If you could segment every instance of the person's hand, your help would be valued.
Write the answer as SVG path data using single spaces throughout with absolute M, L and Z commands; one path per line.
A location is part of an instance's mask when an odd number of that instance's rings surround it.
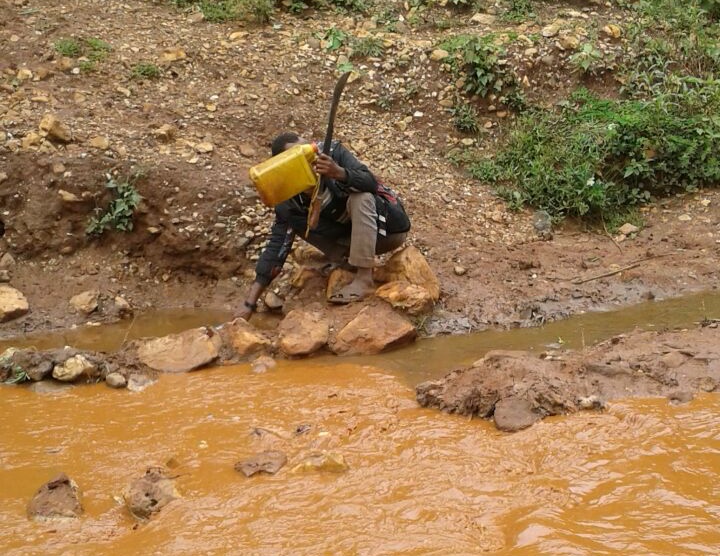
M 345 181 L 346 177 L 345 169 L 340 166 L 328 155 L 324 154 L 320 154 L 314 163 L 316 172 L 321 175 L 339 181 Z
M 235 318 L 241 318 L 246 321 L 249 321 L 253 313 L 252 309 L 249 308 L 242 304 L 239 310 L 235 312 Z

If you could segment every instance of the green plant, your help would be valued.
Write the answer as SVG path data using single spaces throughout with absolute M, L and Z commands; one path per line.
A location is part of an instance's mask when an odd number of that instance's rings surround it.
M 647 201 L 677 191 L 693 191 L 700 187 L 720 184 L 720 81 L 708 80 L 690 87 L 683 94 L 667 93 L 649 101 L 598 99 L 585 90 L 578 91 L 555 110 L 532 110 L 519 119 L 508 139 L 494 159 L 480 157 L 470 164 L 469 170 L 476 177 L 496 183 L 499 193 L 516 205 L 525 204 L 544 209 L 555 217 L 567 215 L 611 218 L 617 214 Z
M 332 27 L 326 31 L 322 37 L 322 38 L 326 43 L 326 49 L 329 51 L 333 51 L 338 49 L 342 47 L 348 37 L 346 33 L 340 29 Z
M 529 0 L 510 0 L 508 8 L 502 17 L 505 20 L 511 22 L 522 22 L 535 16 L 531 1 Z
M 365 13 L 368 9 L 368 5 L 365 0 L 330 0 L 331 4 L 343 11 L 350 12 L 358 12 Z
M 474 106 L 458 99 L 455 104 L 450 110 L 455 127 L 459 130 L 464 132 L 475 133 L 479 132 L 480 126 L 478 120 L 478 113 Z
M 341 74 L 348 72 L 351 72 L 355 70 L 354 66 L 351 62 L 347 61 L 348 62 L 343 62 L 338 64 L 337 67 L 338 72 Z
M 86 228 L 86 233 L 90 235 L 99 236 L 109 229 L 120 231 L 131 231 L 134 225 L 133 220 L 135 211 L 142 199 L 133 183 L 134 179 L 127 179 L 123 181 L 118 181 L 108 174 L 105 186 L 111 193 L 112 199 L 104 210 L 98 207 L 95 211 L 95 215 L 91 217 Z
M 597 74 L 608 68 L 603 52 L 590 43 L 585 43 L 579 51 L 571 55 L 569 59 L 570 63 L 579 70 L 586 74 Z
M 155 79 L 159 78 L 162 74 L 161 69 L 156 65 L 152 63 L 146 62 L 141 62 L 134 65 L 131 70 L 131 78 L 136 79 Z
M 301 0 L 288 0 L 288 2 L 283 3 L 286 5 L 289 12 L 295 14 L 300 14 L 310 6 Z
M 74 58 L 79 57 L 82 53 L 82 47 L 80 43 L 76 40 L 71 38 L 64 38 L 56 41 L 53 46 L 56 52 L 63 56 L 68 57 Z
M 360 39 L 355 39 L 352 43 L 352 53 L 351 57 L 378 57 L 382 55 L 384 48 L 382 40 L 375 37 L 370 36 Z
M 19 365 L 12 361 L 12 354 L 15 350 L 10 347 L 0 359 L 0 369 L 3 369 L 11 374 L 4 381 L 5 384 L 16 384 L 30 380 L 30 378 L 25 370 Z
M 275 4 L 274 0 L 173 0 L 173 2 L 178 8 L 185 9 L 193 6 L 197 6 L 207 21 L 212 22 L 223 22 L 237 19 L 250 20 L 260 23 L 265 23 L 269 21 L 272 14 Z
M 490 92 L 501 93 L 507 88 L 517 87 L 517 78 L 502 56 L 505 50 L 495 43 L 496 36 L 488 35 L 482 37 L 474 35 L 457 35 L 441 43 L 440 47 L 448 51 L 451 55 L 449 63 L 455 75 L 465 78 L 464 91 L 483 97 L 487 96 Z

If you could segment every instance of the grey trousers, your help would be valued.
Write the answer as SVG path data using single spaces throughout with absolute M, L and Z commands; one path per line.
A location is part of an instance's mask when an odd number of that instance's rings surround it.
M 389 252 L 401 246 L 407 237 L 407 233 L 399 233 L 378 237 L 377 220 L 377 214 L 374 195 L 370 193 L 350 193 L 347 203 L 347 211 L 352 225 L 350 237 L 343 237 L 335 240 L 314 234 L 306 240 L 323 252 L 330 261 L 340 263 L 346 259 L 353 267 L 370 268 L 374 266 L 375 255 Z

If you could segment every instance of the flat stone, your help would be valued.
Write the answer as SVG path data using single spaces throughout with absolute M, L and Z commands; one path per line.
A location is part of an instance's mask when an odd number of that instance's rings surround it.
M 528 400 L 512 397 L 502 399 L 496 403 L 494 413 L 494 421 L 497 429 L 507 432 L 513 432 L 521 430 L 530 426 L 541 419 L 541 415 L 534 411 L 532 403 Z
M 256 329 L 249 323 L 242 319 L 237 319 L 229 323 L 223 325 L 220 332 L 223 338 L 226 347 L 231 348 L 234 356 L 242 358 L 268 350 L 272 347 L 272 343 L 267 336 L 260 331 Z
M 209 328 L 201 327 L 147 341 L 138 348 L 138 356 L 141 362 L 152 369 L 163 372 L 173 373 L 186 372 L 208 365 L 218 358 L 222 341 L 219 335 Z
M 342 355 L 360 354 L 365 355 L 376 354 L 391 348 L 398 347 L 412 342 L 418 336 L 415 328 L 409 320 L 393 311 L 388 305 L 383 304 L 379 306 L 369 306 L 362 309 L 359 314 L 340 331 L 331 347 L 334 353 Z
M 78 485 L 63 472 L 53 479 L 42 485 L 30 501 L 28 507 L 28 514 L 32 519 L 43 520 L 57 518 L 78 518 L 83 512 Z
M 348 466 L 344 459 L 343 455 L 336 452 L 328 451 L 323 451 L 311 454 L 292 469 L 292 472 L 297 472 L 320 471 L 336 473 L 340 473 L 348 470 Z
M 0 285 L 0 322 L 5 322 L 19 317 L 25 314 L 29 311 L 29 305 L 24 295 L 19 291 L 9 286 L 4 285 Z
M 314 352 L 321 348 L 327 343 L 329 335 L 329 322 L 322 313 L 299 310 L 292 310 L 283 320 L 278 327 L 280 349 L 287 355 L 306 355 Z
M 245 460 L 236 463 L 234 467 L 236 471 L 242 472 L 246 477 L 250 477 L 258 473 L 274 474 L 285 465 L 287 461 L 287 457 L 283 452 L 277 451 L 266 451 L 255 455 Z

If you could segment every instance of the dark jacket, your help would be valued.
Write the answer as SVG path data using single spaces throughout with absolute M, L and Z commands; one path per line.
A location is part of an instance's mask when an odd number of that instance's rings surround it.
M 381 184 L 365 165 L 361 162 L 348 150 L 338 142 L 333 142 L 330 154 L 331 158 L 346 171 L 347 178 L 344 183 L 329 179 L 325 183 L 330 197 L 321 210 L 318 225 L 311 233 L 338 239 L 351 236 L 351 223 L 348 217 L 346 207 L 348 197 L 351 192 L 369 192 L 375 195 L 379 218 L 379 233 L 397 233 L 409 231 L 410 222 L 399 199 L 394 204 L 387 194 L 390 190 Z M 306 230 L 310 198 L 303 194 L 299 194 L 275 206 L 275 219 L 271 231 L 271 237 L 256 266 L 256 281 L 264 286 L 269 285 L 272 280 L 280 271 L 291 249 L 296 233 L 304 236 Z

